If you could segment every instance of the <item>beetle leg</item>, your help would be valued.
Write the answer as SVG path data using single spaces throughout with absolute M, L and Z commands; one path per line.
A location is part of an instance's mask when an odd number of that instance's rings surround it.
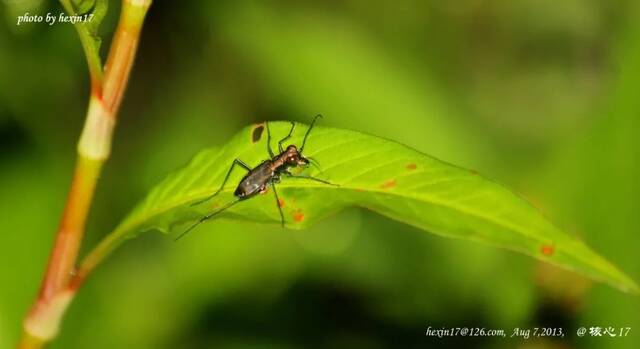
M 282 211 L 282 208 L 280 204 L 280 199 L 279 199 L 275 184 L 273 183 L 271 183 L 272 188 L 275 195 L 276 201 L 276 205 L 278 208 L 281 219 L 281 224 L 283 229 L 285 226 L 284 215 Z
M 286 136 L 278 142 L 278 148 L 280 153 L 282 153 L 284 152 L 282 143 L 284 142 L 290 138 L 291 138 L 293 132 L 295 128 L 295 122 L 291 122 L 291 127 L 289 132 L 287 136 Z
M 238 199 L 237 199 L 228 203 L 222 207 L 202 217 L 187 229 L 174 239 L 175 242 L 183 237 L 197 226 L 205 221 L 210 219 L 216 215 L 224 211 L 242 200 Z
M 233 163 L 229 169 L 221 185 L 217 191 L 211 195 L 204 199 L 191 204 L 191 206 L 194 206 L 205 202 L 211 199 L 220 193 L 224 187 L 229 178 L 231 173 L 236 165 L 241 167 L 247 171 L 247 172 L 251 172 L 251 168 L 245 163 L 239 159 L 234 159 Z
M 272 159 L 275 157 L 275 156 L 272 149 L 271 148 L 271 135 L 269 126 L 269 122 L 267 120 L 266 124 L 267 134 L 267 150 L 271 160 Z

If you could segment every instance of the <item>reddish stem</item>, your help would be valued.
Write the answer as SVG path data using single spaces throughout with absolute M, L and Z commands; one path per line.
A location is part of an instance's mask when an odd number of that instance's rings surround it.
M 84 157 L 79 157 L 65 209 L 63 214 L 45 276 L 39 294 L 39 301 L 48 301 L 60 290 L 66 287 L 72 275 L 82 239 L 87 216 L 92 200 L 94 191 L 102 163 L 101 161 L 91 160 Z
M 113 128 L 133 63 L 143 21 L 152 0 L 124 0 L 120 20 L 111 46 L 103 79 L 95 79 L 96 74 L 92 73 L 91 98 L 83 131 L 78 146 L 78 157 L 72 183 L 38 297 L 25 319 L 23 336 L 17 347 L 25 349 L 39 348 L 57 336 L 59 324 L 80 283 L 74 281 L 75 267 L 97 181 L 103 164 L 109 156 Z

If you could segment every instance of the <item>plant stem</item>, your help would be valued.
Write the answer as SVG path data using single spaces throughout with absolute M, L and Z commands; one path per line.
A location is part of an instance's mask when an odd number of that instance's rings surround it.
M 38 338 L 25 334 L 21 339 L 20 343 L 19 343 L 17 348 L 20 349 L 38 349 L 43 347 L 44 346 L 44 342 Z
M 134 59 L 144 18 L 152 0 L 123 0 L 122 11 L 103 75 L 98 55 L 86 46 L 86 33 L 78 29 L 87 58 L 92 79 L 90 100 L 85 123 L 77 148 L 78 154 L 74 175 L 64 211 L 40 290 L 38 296 L 24 321 L 23 336 L 17 348 L 26 349 L 40 348 L 56 337 L 61 319 L 77 290 L 77 283 L 71 283 L 75 270 L 78 253 L 84 234 L 86 221 L 95 189 L 103 164 L 109 157 L 113 130 L 118 110 L 124 93 Z M 69 1 L 62 0 L 63 5 L 69 11 Z
M 39 296 L 40 300 L 50 300 L 56 293 L 67 285 L 73 270 L 82 238 L 87 216 L 91 203 L 95 187 L 103 161 L 95 160 L 79 155 L 77 160 L 75 173 L 57 236 Z

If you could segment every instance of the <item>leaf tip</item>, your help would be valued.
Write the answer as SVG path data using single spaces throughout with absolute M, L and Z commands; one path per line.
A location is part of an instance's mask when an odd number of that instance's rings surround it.
M 623 284 L 618 285 L 618 288 L 622 291 L 631 294 L 635 296 L 640 296 L 640 287 L 635 281 L 630 278 L 627 278 L 626 282 Z

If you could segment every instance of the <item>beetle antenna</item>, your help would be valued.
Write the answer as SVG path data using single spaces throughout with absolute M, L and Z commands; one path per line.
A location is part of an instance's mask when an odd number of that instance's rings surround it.
M 302 145 L 300 148 L 299 153 L 302 153 L 304 149 L 306 142 L 307 138 L 311 131 L 314 126 L 314 125 L 318 118 L 322 118 L 323 117 L 321 114 L 317 114 L 313 120 L 304 136 Z
M 310 157 L 305 158 L 310 161 L 308 162 L 311 164 L 319 170 L 319 172 L 322 172 L 322 169 L 319 162 L 316 160 Z
M 240 201 L 239 199 L 230 202 L 225 205 L 217 210 L 214 211 L 206 215 L 201 218 L 187 229 L 174 239 L 174 242 L 177 241 L 183 237 L 197 226 L 209 219 L 238 203 Z

